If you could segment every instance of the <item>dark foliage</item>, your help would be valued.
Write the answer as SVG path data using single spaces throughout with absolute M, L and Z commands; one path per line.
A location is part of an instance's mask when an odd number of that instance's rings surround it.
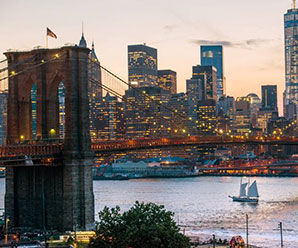
M 109 208 L 105 207 L 99 214 L 99 222 L 95 238 L 90 241 L 90 248 L 154 248 L 189 248 L 190 246 L 189 239 L 184 235 L 179 232 L 179 228 L 173 219 L 173 213 L 165 210 L 164 206 L 160 206 L 152 203 L 142 203 L 136 202 L 131 209 L 121 214 L 118 206 L 115 208 Z

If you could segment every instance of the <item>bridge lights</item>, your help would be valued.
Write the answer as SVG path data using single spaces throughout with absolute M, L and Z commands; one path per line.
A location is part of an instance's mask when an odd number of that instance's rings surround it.
M 54 138 L 56 136 L 56 132 L 55 129 L 51 129 L 49 132 L 49 134 L 50 138 Z
M 55 55 L 55 58 L 59 58 L 59 54 L 57 52 Z
M 16 73 L 15 71 L 11 71 L 11 75 L 13 76 L 17 74 Z

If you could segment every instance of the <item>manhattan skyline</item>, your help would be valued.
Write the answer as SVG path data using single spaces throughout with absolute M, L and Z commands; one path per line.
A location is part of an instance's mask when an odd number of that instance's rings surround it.
M 101 63 L 127 81 L 127 45 L 144 43 L 157 49 L 159 69 L 171 69 L 177 72 L 177 92 L 185 91 L 186 79 L 190 79 L 192 66 L 200 64 L 200 45 L 213 44 L 222 44 L 224 48 L 224 59 L 227 95 L 238 97 L 253 92 L 261 95 L 261 85 L 276 84 L 278 93 L 279 109 L 282 110 L 282 94 L 285 88 L 284 65 L 283 14 L 293 5 L 291 0 L 276 2 L 266 0 L 261 2 L 255 1 L 243 2 L 232 0 L 223 2 L 217 1 L 197 1 L 189 0 L 185 2 L 175 1 L 136 1 L 130 0 L 125 2 L 119 1 L 85 1 L 83 6 L 80 1 L 53 1 L 41 4 L 36 1 L 8 1 L 4 0 L 0 12 L 0 21 L 5 24 L 2 28 L 2 33 L 5 38 L 0 45 L 1 53 L 0 59 L 5 57 L 1 54 L 9 49 L 31 49 L 37 46 L 45 46 L 45 30 L 48 25 L 58 36 L 57 40 L 49 39 L 49 48 L 62 46 L 66 43 L 78 43 L 81 33 L 82 20 L 84 24 L 84 34 L 90 48 L 93 39 L 98 57 Z M 19 18 L 13 18 L 16 14 Z

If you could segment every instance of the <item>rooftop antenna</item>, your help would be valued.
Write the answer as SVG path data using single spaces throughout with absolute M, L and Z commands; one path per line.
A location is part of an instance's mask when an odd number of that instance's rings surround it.
M 293 0 L 293 9 L 296 10 L 296 0 Z
M 84 23 L 82 21 L 82 35 L 84 35 Z M 296 0 L 294 0 L 294 1 L 295 1 Z

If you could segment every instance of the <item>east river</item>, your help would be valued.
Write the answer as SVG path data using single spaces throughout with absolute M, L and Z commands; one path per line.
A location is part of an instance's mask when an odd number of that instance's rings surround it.
M 283 222 L 284 247 L 293 248 L 298 248 L 298 178 L 270 178 L 260 177 L 256 178 L 258 185 L 260 197 L 260 201 L 257 205 L 245 203 L 238 203 L 231 200 L 227 195 L 238 195 L 239 189 L 240 178 L 234 177 L 198 177 L 194 178 L 170 179 L 144 179 L 124 181 L 94 181 L 95 207 L 95 212 L 98 213 L 104 206 L 113 207 L 119 205 L 123 211 L 130 208 L 136 200 L 140 201 L 149 202 L 165 205 L 166 209 L 174 212 L 176 221 L 182 226 L 185 226 L 185 232 L 190 235 L 208 239 L 214 234 L 219 238 L 230 238 L 234 235 L 241 235 L 245 238 L 245 215 L 248 214 L 249 218 L 249 237 L 250 243 L 262 247 L 280 247 L 280 233 L 278 227 L 279 222 Z M 5 187 L 4 186 L 5 179 L 0 179 L 0 208 L 3 208 L 3 202 Z

